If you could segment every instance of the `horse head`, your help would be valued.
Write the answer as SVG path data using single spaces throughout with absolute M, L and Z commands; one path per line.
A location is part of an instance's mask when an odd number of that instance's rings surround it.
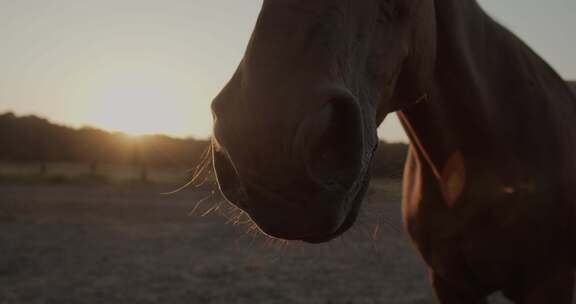
M 243 59 L 232 78 L 212 103 L 214 120 L 213 161 L 220 189 L 227 200 L 247 213 L 263 232 L 274 237 L 315 243 L 328 241 L 346 231 L 354 223 L 370 179 L 369 170 L 373 154 L 377 144 L 377 127 L 388 113 L 409 107 L 421 97 L 431 82 L 435 58 L 435 23 L 434 0 L 265 0 Z

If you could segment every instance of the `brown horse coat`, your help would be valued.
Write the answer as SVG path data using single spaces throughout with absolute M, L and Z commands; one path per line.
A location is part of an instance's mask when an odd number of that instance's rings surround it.
M 264 233 L 280 238 L 313 242 L 327 241 L 343 233 L 353 224 L 367 187 L 369 166 L 376 143 L 376 128 L 388 113 L 397 111 L 412 143 L 405 168 L 403 194 L 403 216 L 406 229 L 429 268 L 432 282 L 441 303 L 482 303 L 487 295 L 498 290 L 517 303 L 571 303 L 576 253 L 576 97 L 556 72 L 519 39 L 488 16 L 474 0 L 266 0 L 245 56 L 229 84 L 214 101 L 214 164 L 221 190 L 228 200 L 248 213 Z
M 543 61 L 517 38 L 486 15 L 474 1 L 437 1 L 438 50 L 436 69 L 429 100 L 401 112 L 401 117 L 414 144 L 408 158 L 404 179 L 404 217 L 407 229 L 430 269 L 435 286 L 443 303 L 473 303 L 492 291 L 501 290 L 518 303 L 569 303 L 576 260 L 576 129 L 576 99 L 564 81 Z

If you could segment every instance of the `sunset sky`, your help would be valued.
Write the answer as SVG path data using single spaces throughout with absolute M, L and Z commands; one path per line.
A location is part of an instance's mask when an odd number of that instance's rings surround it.
M 175 136 L 208 137 L 211 131 L 210 102 L 233 73 L 242 55 L 262 1 L 254 0 L 103 0 L 95 1 L 61 0 L 0 0 L 0 112 L 12 111 L 19 115 L 36 114 L 58 123 L 77 127 L 86 125 L 134 134 L 163 133 Z M 481 4 L 495 17 L 522 37 L 566 78 L 576 79 L 576 0 L 481 0 Z M 404 140 L 403 132 L 393 117 L 387 121 L 381 129 L 382 137 L 391 141 Z

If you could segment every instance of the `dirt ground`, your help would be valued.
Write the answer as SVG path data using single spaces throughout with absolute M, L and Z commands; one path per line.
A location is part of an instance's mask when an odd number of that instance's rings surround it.
M 211 196 L 209 192 L 190 189 L 171 195 L 159 194 L 170 189 L 166 187 L 80 185 L 0 184 L 0 303 L 166 303 L 436 303 L 426 280 L 425 268 L 401 229 L 398 182 L 378 182 L 373 186 L 362 215 L 354 230 L 326 245 L 311 245 L 273 241 L 257 234 L 245 223 L 236 223 L 238 211 L 230 211 L 217 196 Z M 214 206 L 221 206 L 208 215 L 201 216 Z

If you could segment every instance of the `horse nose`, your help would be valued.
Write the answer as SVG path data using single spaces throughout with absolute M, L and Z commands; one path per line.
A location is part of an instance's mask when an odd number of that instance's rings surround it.
M 335 186 L 350 187 L 361 173 L 363 149 L 362 117 L 360 107 L 353 97 L 346 96 L 342 98 L 334 98 L 330 100 L 318 111 L 309 115 L 301 124 L 296 139 L 296 149 L 300 154 L 309 177 L 317 184 L 326 187 Z

